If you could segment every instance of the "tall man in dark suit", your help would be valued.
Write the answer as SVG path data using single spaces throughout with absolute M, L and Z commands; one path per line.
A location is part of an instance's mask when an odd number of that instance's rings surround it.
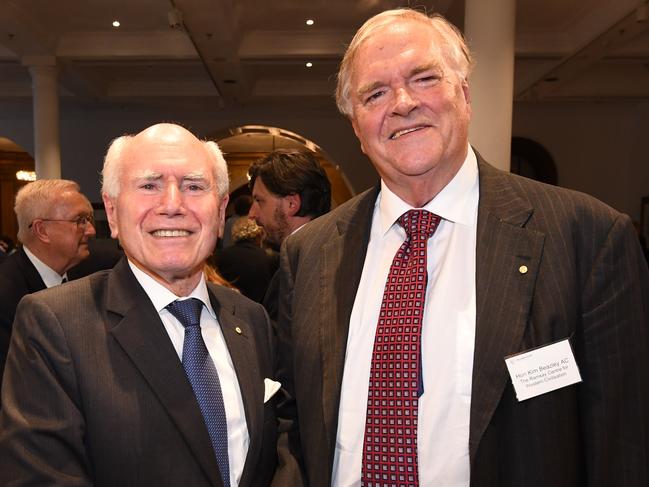
M 113 237 L 118 238 L 127 256 L 116 267 L 25 298 L 19 306 L 5 374 L 0 421 L 0 485 L 61 485 L 250 486 L 267 484 L 276 464 L 276 429 L 272 395 L 279 386 L 273 382 L 268 319 L 262 307 L 237 293 L 205 282 L 203 267 L 216 242 L 228 199 L 227 166 L 215 142 L 201 142 L 188 131 L 174 124 L 158 124 L 132 136 L 119 137 L 110 145 L 103 168 L 103 198 Z
M 20 189 L 16 195 L 15 210 L 18 222 L 18 238 L 23 246 L 7 257 L 0 267 L 0 380 L 3 371 L 17 305 L 23 296 L 46 288 L 58 285 L 67 277 L 67 271 L 89 256 L 88 242 L 95 234 L 92 216 L 93 212 L 89 201 L 80 191 L 78 184 L 73 181 L 57 179 L 43 179 L 29 183 Z
M 297 231 L 305 224 L 329 211 L 331 206 L 331 184 L 323 168 L 313 152 L 290 150 L 276 150 L 252 163 L 248 173 L 250 177 L 249 186 L 252 192 L 253 201 L 248 216 L 265 230 L 265 242 L 277 251 L 288 236 Z M 264 296 L 263 303 L 273 321 L 277 319 L 277 309 L 279 282 L 279 275 L 275 273 Z
M 282 428 L 279 453 L 291 452 L 275 477 L 277 485 L 343 486 L 358 485 L 410 485 L 456 487 L 504 487 L 649 486 L 649 280 L 629 218 L 586 195 L 545 185 L 493 169 L 468 144 L 468 127 L 471 113 L 468 80 L 472 59 L 460 34 L 445 19 L 405 9 L 385 12 L 369 20 L 357 33 L 342 61 L 337 90 L 338 107 L 350 120 L 361 145 L 381 177 L 381 184 L 325 215 L 286 240 L 280 263 L 279 357 L 283 359 L 280 378 L 293 398 L 278 409 Z

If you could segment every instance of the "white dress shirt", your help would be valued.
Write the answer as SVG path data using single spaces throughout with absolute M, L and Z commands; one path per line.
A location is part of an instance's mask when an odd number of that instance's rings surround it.
M 475 268 L 477 212 L 479 195 L 477 159 L 470 146 L 467 158 L 453 180 L 432 200 L 423 207 L 442 218 L 434 235 L 428 240 L 427 251 L 428 280 L 422 330 L 422 366 L 424 393 L 419 400 L 417 444 L 418 454 L 419 484 L 423 486 L 468 487 L 470 476 L 469 445 L 469 428 L 475 329 Z M 382 182 L 372 218 L 370 238 L 360 282 L 351 314 L 340 403 L 332 485 L 338 487 L 360 486 L 360 482 L 368 386 L 375 332 L 384 289 L 390 266 L 397 250 L 406 238 L 406 232 L 395 220 L 412 207 L 399 198 Z
M 177 296 L 129 261 L 130 266 L 136 278 L 152 302 L 178 355 L 179 360 L 182 360 L 182 352 L 184 340 L 184 327 L 165 307 L 176 299 L 196 298 L 204 303 L 200 321 L 201 330 L 204 341 L 218 373 L 226 412 L 228 435 L 228 454 L 230 474 L 230 485 L 235 486 L 239 484 L 249 446 L 249 438 L 242 396 L 235 370 L 220 326 L 215 313 L 211 305 L 204 275 L 194 290 L 186 298 Z
M 67 273 L 62 276 L 48 266 L 44 263 L 37 257 L 25 246 L 23 246 L 24 251 L 29 259 L 35 267 L 47 288 L 53 287 L 61 284 L 64 277 Z

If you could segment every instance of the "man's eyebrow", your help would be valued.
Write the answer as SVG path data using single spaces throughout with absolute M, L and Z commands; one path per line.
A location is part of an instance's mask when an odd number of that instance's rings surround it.
M 135 179 L 142 180 L 153 181 L 163 179 L 163 173 L 156 172 L 149 170 L 143 170 L 143 171 L 135 175 Z M 191 172 L 182 177 L 182 181 L 201 181 L 206 179 L 204 172 L 200 171 Z
M 411 70 L 410 75 L 411 76 L 415 76 L 424 72 L 432 70 L 437 71 L 441 71 L 441 69 L 439 63 L 434 62 L 430 62 L 428 63 L 416 66 Z
M 136 175 L 136 179 L 141 180 L 146 180 L 151 181 L 158 180 L 162 178 L 162 174 L 160 173 L 149 170 L 144 170 L 137 174 Z
M 183 177 L 183 180 L 188 181 L 199 181 L 207 179 L 203 171 L 196 171 L 196 172 L 192 172 L 187 174 Z
M 368 83 L 360 87 L 357 91 L 357 95 L 361 98 L 368 93 L 373 91 L 378 88 L 385 85 L 385 83 L 379 81 L 375 81 L 375 82 Z

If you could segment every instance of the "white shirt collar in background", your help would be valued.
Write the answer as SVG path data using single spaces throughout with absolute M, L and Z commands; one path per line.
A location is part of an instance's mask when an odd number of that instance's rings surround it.
M 23 246 L 24 251 L 29 259 L 35 267 L 47 288 L 53 287 L 61 284 L 64 276 L 62 276 L 45 264 L 28 249 L 27 246 Z

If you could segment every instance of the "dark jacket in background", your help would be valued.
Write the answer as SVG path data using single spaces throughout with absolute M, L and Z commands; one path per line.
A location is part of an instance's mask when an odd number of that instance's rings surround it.
M 0 266 L 0 391 L 1 389 L 1 379 L 7 354 L 16 309 L 19 301 L 24 296 L 46 288 L 45 284 L 39 274 L 22 247 L 21 247 L 5 259 Z
M 240 290 L 242 294 L 257 302 L 261 303 L 277 266 L 277 261 L 251 240 L 237 241 L 234 246 L 217 250 L 213 257 L 213 264 L 222 276 Z

